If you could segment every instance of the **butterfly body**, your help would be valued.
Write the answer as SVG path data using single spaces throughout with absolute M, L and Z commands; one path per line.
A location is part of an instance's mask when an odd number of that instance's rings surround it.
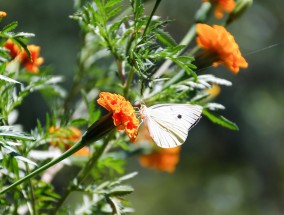
M 143 122 L 148 129 L 149 133 L 151 137 L 157 145 L 163 148 L 172 148 L 180 145 L 184 143 L 188 135 L 188 131 L 198 122 L 201 116 L 202 111 L 202 107 L 198 105 L 184 104 L 159 104 L 149 107 L 149 108 L 144 105 L 141 105 L 140 112 L 141 118 Z

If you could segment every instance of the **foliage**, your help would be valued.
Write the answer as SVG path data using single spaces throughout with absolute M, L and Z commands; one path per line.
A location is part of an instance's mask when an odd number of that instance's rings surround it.
M 28 45 L 29 41 L 33 34 L 23 32 L 15 33 L 18 22 L 13 22 L 2 28 L 0 32 L 1 41 L 0 58 L 0 155 L 1 167 L 0 171 L 2 191 L 0 211 L 4 213 L 13 213 L 48 214 L 65 213 L 72 210 L 82 214 L 121 214 L 134 211 L 125 197 L 133 191 L 132 187 L 124 184 L 126 180 L 135 177 L 136 173 L 120 176 L 125 173 L 125 164 L 129 156 L 148 152 L 152 147 L 145 147 L 138 144 L 129 144 L 127 139 L 123 133 L 114 131 L 109 133 L 102 138 L 88 145 L 87 152 L 83 157 L 69 154 L 66 163 L 72 166 L 79 166 L 80 170 L 73 179 L 66 179 L 66 188 L 63 195 L 59 195 L 51 183 L 62 167 L 58 170 L 57 165 L 53 165 L 42 173 L 28 180 L 24 179 L 22 183 L 8 192 L 2 190 L 30 173 L 34 173 L 38 167 L 42 167 L 59 154 L 68 149 L 77 141 L 72 129 L 76 127 L 85 130 L 96 121 L 101 123 L 102 111 L 97 105 L 95 101 L 100 91 L 111 91 L 122 95 L 130 101 L 135 106 L 140 106 L 141 100 L 148 105 L 165 102 L 170 103 L 190 103 L 203 105 L 203 115 L 214 123 L 233 130 L 238 130 L 237 125 L 215 111 L 224 109 L 223 105 L 212 102 L 216 96 L 209 92 L 213 85 L 231 86 L 231 82 L 213 75 L 200 74 L 203 67 L 198 64 L 198 48 L 193 48 L 189 50 L 190 44 L 195 44 L 193 40 L 196 36 L 194 25 L 185 36 L 187 42 L 178 44 L 164 28 L 170 20 L 164 20 L 154 15 L 161 1 L 157 1 L 150 16 L 145 15 L 144 6 L 141 0 L 131 0 L 127 9 L 123 0 L 109 0 L 105 1 L 95 0 L 88 2 L 76 1 L 77 12 L 69 17 L 78 22 L 81 30 L 83 43 L 80 50 L 72 87 L 68 92 L 62 88 L 63 77 L 55 75 L 49 68 L 41 67 L 39 73 L 32 73 L 22 66 L 20 61 L 16 58 L 12 58 L 10 51 L 4 46 L 8 40 L 15 44 L 22 52 L 26 52 L 31 61 L 35 61 Z M 38 122 L 38 126 L 31 131 L 23 131 L 19 125 L 14 124 L 19 108 L 25 98 L 35 91 L 40 92 L 50 106 L 50 113 L 46 113 L 46 123 Z M 76 204 L 69 204 L 67 198 L 73 193 L 77 193 L 83 198 Z M 202 13 L 203 5 L 197 14 Z M 57 128 L 64 129 L 56 133 Z M 46 175 L 52 178 L 47 180 Z M 82 149 L 81 145 L 76 151 Z

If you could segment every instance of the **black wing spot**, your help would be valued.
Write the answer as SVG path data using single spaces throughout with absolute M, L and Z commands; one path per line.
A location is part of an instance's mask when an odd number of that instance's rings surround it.
M 177 118 L 181 119 L 182 117 L 182 115 L 180 114 L 178 114 Z

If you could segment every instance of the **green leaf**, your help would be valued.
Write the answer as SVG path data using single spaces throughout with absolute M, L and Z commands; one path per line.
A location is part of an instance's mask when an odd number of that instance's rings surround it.
M 127 185 L 119 185 L 117 186 L 116 186 L 109 191 L 109 195 L 116 196 L 122 196 L 127 195 L 133 192 L 134 190 L 131 186 Z
M 215 123 L 229 129 L 234 130 L 239 130 L 238 126 L 233 122 L 220 115 L 207 111 L 209 110 L 203 109 L 202 114 L 206 116 L 208 119 L 214 123 Z
M 121 6 L 119 7 L 114 9 L 107 14 L 107 19 L 109 19 L 114 16 L 118 14 L 122 9 L 124 7 Z
M 5 62 L 7 62 L 10 58 L 10 51 L 3 47 L 0 47 L 0 51 L 1 59 L 0 61 Z M 4 65 L 6 65 L 5 63 Z
M 1 126 L 0 129 L 0 136 L 12 138 L 23 140 L 33 141 L 35 140 L 34 137 L 31 136 L 23 132 L 19 131 L 12 130 L 13 127 L 11 126 Z
M 170 34 L 161 30 L 157 30 L 156 36 L 158 40 L 159 41 L 165 45 L 169 47 L 173 47 L 178 45 L 177 44 L 173 38 L 172 38 Z
M 118 181 L 124 181 L 130 179 L 134 177 L 139 173 L 137 172 L 133 172 L 131 173 L 130 173 L 119 178 Z
M 26 158 L 15 152 L 12 152 L 9 154 L 18 160 L 20 160 L 27 163 L 31 164 L 35 166 L 39 166 L 34 162 L 32 161 L 27 158 Z
M 124 167 L 125 163 L 125 160 L 115 157 L 111 156 L 113 155 L 109 155 L 99 160 L 98 165 L 99 168 L 106 168 L 111 172 L 115 172 L 121 174 L 125 171 Z
M 0 75 L 0 79 L 11 83 L 16 83 L 21 84 L 21 83 L 15 80 L 3 75 Z
M 193 80 L 197 80 L 198 79 L 196 73 L 191 69 L 189 65 L 190 65 L 192 64 L 185 63 L 183 62 L 184 58 L 185 57 L 179 57 L 177 58 L 172 58 L 170 59 L 174 62 L 183 69 L 184 69 L 187 74 L 192 76 L 195 79 Z
M 16 34 L 15 33 L 14 38 L 17 37 L 25 37 L 26 38 L 33 37 L 36 35 L 32 33 L 21 32 Z
M 37 166 L 38 165 L 34 162 L 30 160 L 29 159 L 22 156 L 14 149 L 8 145 L 4 145 L 6 144 L 0 142 L 0 146 L 7 150 L 8 151 L 7 154 L 8 154 L 14 158 L 18 160 L 20 160 L 27 163 Z
M 10 38 L 14 44 L 15 43 L 19 48 L 22 47 L 24 49 L 27 54 L 30 60 L 31 58 L 31 56 L 26 44 L 25 45 L 25 41 L 23 37 L 18 37 L 14 38 Z
M 75 119 L 70 122 L 70 125 L 73 126 L 77 127 L 87 125 L 88 124 L 88 120 L 87 120 L 83 118 L 77 118 L 79 119 Z
M 5 26 L 2 31 L 5 32 L 10 32 L 15 29 L 18 25 L 18 22 L 16 21 L 13 22 Z
M 107 10 L 108 9 L 111 8 L 115 6 L 121 2 L 121 0 L 110 0 L 109 2 L 108 0 L 104 6 Z

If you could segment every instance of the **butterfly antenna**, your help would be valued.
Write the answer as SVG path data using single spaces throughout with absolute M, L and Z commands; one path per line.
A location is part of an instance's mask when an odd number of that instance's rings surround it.
M 254 50 L 245 54 L 244 55 L 244 56 L 248 56 L 264 51 L 268 49 L 273 48 L 281 44 L 279 43 L 275 43 L 277 44 L 273 44 L 266 47 Z M 201 68 L 197 70 L 196 71 L 196 72 L 205 70 L 206 69 L 213 67 L 213 65 L 209 66 L 207 66 L 203 68 Z
M 273 44 L 263 48 L 259 49 L 249 52 L 243 56 L 247 56 L 258 53 L 259 52 L 261 52 L 271 48 L 273 48 L 279 45 L 281 43 L 275 43 L 277 44 Z

